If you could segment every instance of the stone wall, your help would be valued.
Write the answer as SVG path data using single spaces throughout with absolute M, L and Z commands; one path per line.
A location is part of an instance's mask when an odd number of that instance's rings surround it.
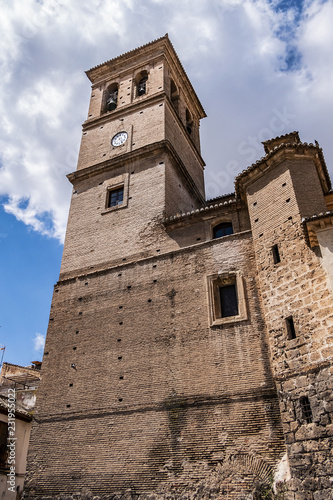
M 264 310 L 270 339 L 272 365 L 278 385 L 282 422 L 288 448 L 292 479 L 288 499 L 316 499 L 327 498 L 331 487 L 328 478 L 332 472 L 330 461 L 332 414 L 329 372 L 333 351 L 333 298 L 328 283 L 328 279 L 317 252 L 309 247 L 302 222 L 303 217 L 325 210 L 325 199 L 314 162 L 304 152 L 295 159 L 285 159 L 279 164 L 272 164 L 271 169 L 247 186 L 247 196 Z M 313 418 L 306 419 L 304 405 L 308 401 Z

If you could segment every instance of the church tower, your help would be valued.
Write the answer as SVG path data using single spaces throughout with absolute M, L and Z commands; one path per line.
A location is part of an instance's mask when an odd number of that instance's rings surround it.
M 156 252 L 156 230 L 162 218 L 177 212 L 184 212 L 202 207 L 204 203 L 204 182 L 203 173 L 204 163 L 200 155 L 199 124 L 205 113 L 167 35 L 161 39 L 86 71 L 92 85 L 92 91 L 88 117 L 83 126 L 82 140 L 76 172 L 68 176 L 74 187 L 61 270 L 62 276 L 93 266 L 97 269 L 111 261 L 137 258 L 139 254 Z M 158 246 L 161 252 L 170 248 L 170 241 L 160 234 Z
M 267 335 L 261 302 L 247 206 L 233 195 L 223 196 L 211 203 L 204 201 L 203 163 L 200 153 L 199 124 L 205 113 L 167 35 L 157 40 L 89 70 L 87 75 L 93 85 L 88 117 L 84 124 L 77 171 L 68 175 L 73 191 L 60 275 L 54 291 L 31 441 L 25 490 L 27 499 L 65 495 L 76 499 L 93 497 L 137 499 L 154 492 L 161 500 L 167 492 L 180 499 L 193 492 L 193 498 L 236 498 L 237 491 L 251 491 L 254 483 L 269 484 L 272 472 L 285 452 L 277 395 L 270 365 Z

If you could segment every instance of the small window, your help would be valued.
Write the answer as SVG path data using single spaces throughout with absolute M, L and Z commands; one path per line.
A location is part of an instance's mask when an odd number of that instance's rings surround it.
M 297 338 L 296 337 L 296 332 L 294 323 L 293 318 L 292 316 L 285 318 L 286 323 L 287 335 L 289 340 Z
M 220 325 L 228 323 L 232 323 L 245 320 L 247 319 L 247 311 L 243 279 L 239 272 L 232 272 L 227 274 L 207 276 L 208 285 L 209 301 L 210 325 Z
M 213 238 L 219 238 L 228 235 L 233 234 L 233 227 L 231 222 L 224 222 L 219 224 L 213 228 Z
M 304 396 L 300 398 L 300 403 L 302 411 L 302 414 L 303 418 L 308 424 L 313 422 L 313 418 L 311 406 L 309 400 L 307 396 Z
M 275 265 L 276 264 L 279 263 L 281 260 L 279 252 L 278 246 L 276 243 L 272 248 L 273 261 Z
M 220 299 L 221 313 L 221 317 L 224 318 L 232 316 L 237 316 L 239 313 L 238 306 L 237 291 L 236 284 L 232 284 L 228 285 L 219 287 Z
M 124 188 L 123 186 L 117 189 L 109 190 L 108 195 L 108 201 L 107 206 L 108 208 L 118 206 L 122 204 L 123 202 L 124 192 Z

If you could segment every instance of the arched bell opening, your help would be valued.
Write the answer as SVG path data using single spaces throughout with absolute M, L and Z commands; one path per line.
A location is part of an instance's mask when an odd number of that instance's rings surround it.
M 173 106 L 177 113 L 178 113 L 179 109 L 179 93 L 175 83 L 171 78 L 170 83 L 170 99 Z
M 186 129 L 189 135 L 191 135 L 193 127 L 193 120 L 191 115 L 188 109 L 186 107 Z
M 148 78 L 148 74 L 146 70 L 144 70 L 137 74 L 135 78 L 136 86 L 136 96 L 138 97 L 147 94 L 147 90 L 148 90 L 147 86 Z
M 107 89 L 106 94 L 106 98 L 105 111 L 108 112 L 115 110 L 117 108 L 118 96 L 118 84 L 116 83 L 112 83 Z

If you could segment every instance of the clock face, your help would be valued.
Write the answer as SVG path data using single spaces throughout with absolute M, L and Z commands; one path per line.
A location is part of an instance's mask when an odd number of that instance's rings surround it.
M 123 131 L 118 133 L 112 138 L 111 142 L 112 146 L 117 147 L 123 145 L 126 141 L 128 136 L 127 132 Z

